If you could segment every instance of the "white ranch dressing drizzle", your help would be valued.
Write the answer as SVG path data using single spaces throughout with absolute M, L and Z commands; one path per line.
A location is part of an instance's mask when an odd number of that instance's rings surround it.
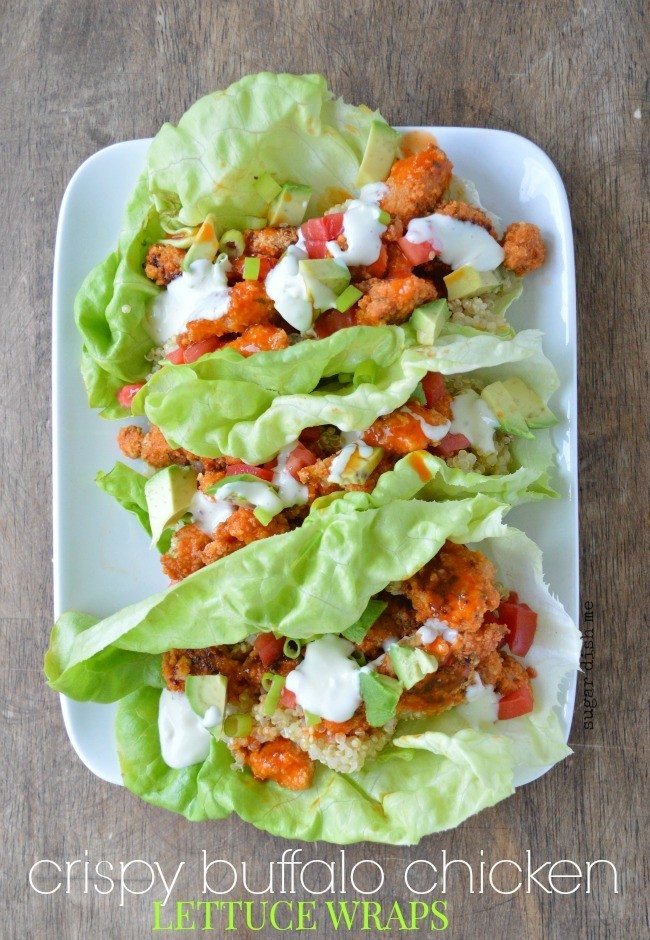
M 271 488 L 269 484 L 262 481 L 235 481 L 227 483 L 220 487 L 218 491 L 220 499 L 227 501 L 228 499 L 236 505 L 240 504 L 264 509 L 275 514 L 284 507 L 277 493 Z
M 214 499 L 198 490 L 192 498 L 189 509 L 195 524 L 199 529 L 207 534 L 212 535 L 216 527 L 227 519 L 235 511 L 231 503 L 220 499 Z
M 190 321 L 198 319 L 219 320 L 227 311 L 230 304 L 230 293 L 226 276 L 231 264 L 226 255 L 221 255 L 214 264 L 205 259 L 198 259 L 189 266 L 189 270 L 184 272 L 169 283 L 166 289 L 156 297 L 147 315 L 146 321 L 147 329 L 152 337 L 159 345 L 163 345 L 171 338 L 184 331 Z
M 453 418 L 450 428 L 450 432 L 463 434 L 474 448 L 482 453 L 491 453 L 495 452 L 494 437 L 494 430 L 500 424 L 493 412 L 482 398 L 475 391 L 470 389 L 455 397 L 452 402 L 452 410 Z
M 268 274 L 265 281 L 266 292 L 273 301 L 278 312 L 288 323 L 300 332 L 305 332 L 311 328 L 313 321 L 313 309 L 308 294 L 304 279 L 299 272 L 299 260 L 307 260 L 308 256 L 300 240 L 297 244 L 289 246 L 280 261 Z
M 477 672 L 472 683 L 465 689 L 465 700 L 457 706 L 458 713 L 463 718 L 474 728 L 478 728 L 494 724 L 498 719 L 498 705 L 499 699 L 492 685 L 484 685 Z
M 422 416 L 408 408 L 407 406 L 403 406 L 400 410 L 414 418 L 419 422 L 423 432 L 429 441 L 433 443 L 437 443 L 445 437 L 449 431 L 452 422 L 446 421 L 438 425 L 433 425 L 427 422 Z
M 287 460 L 295 448 L 298 442 L 294 441 L 283 448 L 278 454 L 276 467 L 273 474 L 273 485 L 277 488 L 279 497 L 286 507 L 302 505 L 308 501 L 308 488 L 295 479 L 286 469 Z
M 336 241 L 327 242 L 327 248 L 334 260 L 347 266 L 366 265 L 373 264 L 379 257 L 381 250 L 381 237 L 388 227 L 379 220 L 381 209 L 379 203 L 388 190 L 384 183 L 371 183 L 361 188 L 358 199 L 348 201 L 343 216 L 343 232 L 348 247 L 344 251 Z
M 492 271 L 501 264 L 505 256 L 504 250 L 485 228 L 472 222 L 463 221 L 437 212 L 428 216 L 414 219 L 409 223 L 406 234 L 407 240 L 417 244 L 427 241 L 432 242 L 440 259 L 455 270 L 465 265 L 470 265 L 480 271 Z
M 446 622 L 433 617 L 425 621 L 416 633 L 423 645 L 428 645 L 432 643 L 440 636 L 447 642 L 451 644 L 455 642 L 459 633 Z
M 332 635 L 327 635 L 308 644 L 305 648 L 305 655 L 300 665 L 287 676 L 286 688 L 295 694 L 298 704 L 305 710 L 318 715 L 324 719 L 335 722 L 343 722 L 351 718 L 361 703 L 359 665 L 348 657 L 355 647 L 349 640 Z
M 373 454 L 373 447 L 365 443 L 357 432 L 348 432 L 348 435 L 343 435 L 344 439 L 355 435 L 354 439 L 347 443 L 337 455 L 331 463 L 327 480 L 332 483 L 343 485 L 342 475 L 354 453 L 358 451 L 360 458 L 367 459 Z
M 202 718 L 193 711 L 185 694 L 163 689 L 159 700 L 158 727 L 162 758 L 169 767 L 179 769 L 204 761 L 209 753 L 212 736 L 205 726 Z

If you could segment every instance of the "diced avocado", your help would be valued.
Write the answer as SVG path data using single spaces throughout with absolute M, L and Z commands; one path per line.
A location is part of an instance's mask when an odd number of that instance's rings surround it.
M 415 309 L 409 321 L 415 330 L 418 344 L 423 345 L 432 345 L 440 334 L 444 325 L 450 317 L 450 311 L 446 299 L 438 299 Z
M 532 438 L 533 434 L 529 430 L 526 421 L 509 392 L 502 382 L 498 381 L 485 387 L 480 394 L 482 398 L 493 412 L 501 428 L 509 434 L 526 438 Z
M 220 737 L 226 705 L 227 677 L 220 674 L 215 675 L 206 675 L 188 676 L 185 681 L 185 692 L 191 707 L 198 716 L 205 720 L 207 729 L 216 737 Z
M 146 483 L 144 488 L 152 534 L 152 544 L 156 544 L 165 528 L 180 520 L 188 510 L 193 497 L 197 489 L 197 473 L 190 467 L 183 467 L 176 465 L 171 465 L 157 472 Z
M 538 394 L 517 377 L 511 377 L 503 381 L 504 386 L 510 394 L 524 418 L 529 428 L 534 429 L 547 428 L 557 424 L 558 420 L 551 410 L 546 406 Z
M 350 274 L 347 268 L 330 259 L 307 259 L 299 261 L 299 271 L 302 276 L 315 309 L 321 311 L 333 308 L 336 303 L 337 296 L 344 291 L 350 280 Z
M 488 291 L 497 289 L 502 282 L 495 271 L 479 271 L 470 265 L 464 265 L 443 278 L 446 285 L 449 300 L 473 297 Z
M 406 689 L 410 689 L 426 676 L 438 670 L 438 662 L 436 658 L 418 647 L 406 647 L 397 643 L 390 647 L 388 654 L 392 665 L 397 677 Z
M 396 156 L 400 134 L 389 125 L 381 121 L 373 121 L 371 127 L 360 168 L 356 180 L 356 185 L 360 187 L 366 184 L 385 180 L 388 175 Z
M 312 191 L 311 187 L 299 184 L 288 184 L 283 186 L 279 194 L 269 208 L 268 220 L 270 225 L 299 225 L 303 220 L 307 206 L 311 197 Z
M 372 448 L 370 454 L 367 454 L 367 447 L 362 447 L 366 454 L 363 454 L 361 448 L 357 447 L 351 455 L 345 467 L 340 474 L 340 480 L 343 485 L 362 484 L 366 482 L 381 460 L 384 452 L 382 448 Z
M 191 246 L 184 257 L 182 265 L 183 270 L 187 271 L 192 263 L 198 260 L 206 260 L 213 262 L 217 254 L 219 247 L 219 241 L 216 235 L 214 220 L 212 215 L 208 215 L 198 230 Z
M 272 202 L 279 194 L 282 188 L 269 172 L 264 172 L 255 178 L 253 185 L 257 192 L 266 203 Z

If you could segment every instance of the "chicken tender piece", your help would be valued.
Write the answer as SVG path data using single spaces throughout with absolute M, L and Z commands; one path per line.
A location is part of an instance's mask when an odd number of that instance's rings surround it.
M 170 446 L 157 426 L 153 426 L 143 435 L 140 453 L 140 458 L 154 468 L 163 468 L 172 464 L 187 465 L 191 462 L 193 455 L 181 448 L 175 449 Z
M 174 582 L 180 581 L 204 567 L 203 552 L 211 540 L 209 536 L 192 523 L 182 527 L 174 534 L 169 551 L 161 556 L 161 563 L 164 573 Z
M 395 162 L 386 181 L 388 191 L 381 204 L 383 209 L 399 219 L 406 225 L 411 219 L 432 213 L 440 201 L 451 180 L 452 172 L 452 164 L 441 149 L 432 144 L 418 153 Z
M 518 689 L 522 686 L 529 684 L 535 673 L 533 669 L 524 666 L 517 660 L 508 654 L 495 650 L 483 659 L 476 668 L 484 685 L 493 685 L 498 695 L 505 695 Z
M 430 443 L 417 416 L 431 426 L 444 425 L 451 415 L 440 413 L 435 409 L 426 407 L 414 400 L 409 400 L 404 407 L 408 411 L 400 409 L 376 420 L 363 435 L 364 442 L 372 446 L 381 447 L 390 453 L 402 455 L 418 450 L 426 450 Z M 446 407 L 446 400 L 442 401 L 442 408 Z M 449 396 L 449 410 L 452 404 Z
M 246 357 L 262 351 L 277 350 L 289 347 L 289 338 L 287 332 L 281 328 L 263 324 L 259 324 L 247 328 L 240 337 L 226 344 L 228 348 L 234 348 Z
M 232 285 L 230 297 L 230 305 L 226 313 L 217 320 L 201 319 L 188 322 L 188 330 L 178 338 L 179 344 L 184 347 L 192 343 L 211 337 L 229 334 L 243 334 L 246 329 L 254 325 L 270 323 L 277 318 L 273 303 L 266 293 L 263 284 L 257 281 L 242 281 Z
M 415 632 L 419 625 L 416 619 L 411 605 L 404 598 L 386 596 L 381 599 L 387 601 L 387 606 L 357 647 L 369 660 L 377 658 L 385 651 L 383 646 L 384 642 L 390 639 L 399 640 Z
M 117 440 L 119 448 L 125 456 L 131 459 L 140 459 L 144 436 L 143 431 L 139 426 L 131 425 L 119 429 Z
M 146 276 L 159 286 L 165 286 L 181 274 L 181 267 L 186 251 L 170 245 L 154 244 L 148 250 L 144 267 Z
M 314 773 L 314 763 L 307 753 L 302 750 L 293 742 L 282 737 L 265 743 L 256 749 L 248 751 L 240 751 L 246 764 L 250 767 L 254 777 L 260 780 L 273 780 L 284 788 L 296 791 L 308 789 L 311 785 Z
M 437 294 L 435 287 L 430 282 L 413 275 L 383 280 L 371 279 L 358 285 L 365 295 L 358 303 L 357 322 L 361 325 L 396 324 L 406 321 L 416 307 L 436 298 Z
M 409 690 L 403 692 L 398 703 L 398 714 L 423 715 L 429 716 L 439 714 L 462 702 L 465 697 L 465 691 L 474 673 L 473 666 L 468 662 L 455 660 L 448 664 L 441 665 L 437 671 L 426 676 Z
M 257 230 L 246 230 L 244 234 L 246 255 L 261 255 L 279 259 L 289 246 L 298 240 L 297 228 L 293 226 L 284 226 L 282 227 L 268 227 Z
M 464 546 L 447 541 L 438 554 L 423 568 L 412 577 L 402 583 L 401 590 L 411 601 L 420 622 L 434 617 L 447 623 L 456 630 L 474 632 L 481 627 L 485 613 L 496 609 L 500 602 L 500 595 L 495 583 L 495 569 L 491 562 L 483 555 Z
M 282 534 L 290 530 L 290 525 L 284 514 L 280 513 L 273 518 L 267 526 L 263 526 L 255 517 L 252 509 L 245 507 L 238 507 L 233 514 L 216 528 L 213 539 L 208 538 L 202 550 L 202 560 L 205 565 L 209 564 L 255 541 L 278 534 Z
M 508 226 L 505 232 L 502 243 L 505 253 L 504 265 L 517 276 L 523 276 L 541 267 L 545 260 L 546 250 L 539 228 L 535 224 L 524 222 L 515 222 Z
M 497 240 L 498 236 L 491 220 L 483 210 L 467 203 L 454 200 L 444 204 L 437 209 L 437 213 L 452 217 L 461 221 L 473 223 L 485 228 L 492 237 Z

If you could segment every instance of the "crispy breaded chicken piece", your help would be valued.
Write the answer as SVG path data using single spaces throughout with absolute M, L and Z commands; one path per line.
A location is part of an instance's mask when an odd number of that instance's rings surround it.
M 413 218 L 428 215 L 434 211 L 451 180 L 452 172 L 452 165 L 444 152 L 432 143 L 420 152 L 395 162 L 386 181 L 388 191 L 381 203 L 382 208 L 406 224 Z
M 298 237 L 297 227 L 292 226 L 285 226 L 281 227 L 268 227 L 257 230 L 244 230 L 245 250 L 246 255 L 262 255 L 274 258 L 279 258 L 289 246 L 297 241 Z
M 485 556 L 466 547 L 447 541 L 437 555 L 412 577 L 402 583 L 401 590 L 411 600 L 420 623 L 434 616 L 447 623 L 456 630 L 474 632 L 481 627 L 485 613 L 496 609 L 500 601 L 500 595 L 495 583 L 495 568 Z
M 148 249 L 144 268 L 146 276 L 159 286 L 165 286 L 181 274 L 181 267 L 186 251 L 170 245 L 154 244 Z
M 502 243 L 505 253 L 504 265 L 518 276 L 523 276 L 537 269 L 545 262 L 546 250 L 539 228 L 535 224 L 524 222 L 515 222 L 508 226 L 504 234 Z
M 262 351 L 277 350 L 289 347 L 289 338 L 287 332 L 281 328 L 265 324 L 256 324 L 246 329 L 240 337 L 226 344 L 230 348 L 234 348 L 246 357 Z
M 250 768 L 255 778 L 261 780 L 273 780 L 284 788 L 296 791 L 307 789 L 311 786 L 314 773 L 314 762 L 308 754 L 291 741 L 283 737 L 261 744 L 257 743 L 257 747 L 250 750 L 240 746 L 237 750 L 244 761 Z
M 123 454 L 131 459 L 142 459 L 151 466 L 159 469 L 173 464 L 186 465 L 192 461 L 194 455 L 182 449 L 172 449 L 157 426 L 153 426 L 145 433 L 140 427 L 133 425 L 120 428 L 117 438 L 118 444 Z
M 435 212 L 455 218 L 461 221 L 470 222 L 481 226 L 486 229 L 495 240 L 499 237 L 490 219 L 483 210 L 470 204 L 464 202 L 453 200 L 437 208 Z
M 430 443 L 417 416 L 423 419 L 425 423 L 434 426 L 445 424 L 451 416 L 445 409 L 451 410 L 451 396 L 446 396 L 441 402 L 441 410 L 426 407 L 414 400 L 409 400 L 404 407 L 409 409 L 411 414 L 404 410 L 397 410 L 386 416 L 378 418 L 363 434 L 364 443 L 381 448 L 394 454 L 406 454 L 414 451 L 427 449 Z
M 465 660 L 452 660 L 451 662 L 440 666 L 437 671 L 426 676 L 409 690 L 403 691 L 398 704 L 398 714 L 427 715 L 439 714 L 462 702 L 465 697 L 465 691 L 471 680 L 473 672 L 472 664 Z
M 398 640 L 415 632 L 419 625 L 415 617 L 413 609 L 409 602 L 401 597 L 387 595 L 380 598 L 388 603 L 386 608 L 372 626 L 364 638 L 356 647 L 370 660 L 378 657 L 384 651 L 383 644 L 386 640 L 393 639 Z
M 495 649 L 478 664 L 477 670 L 481 679 L 484 684 L 494 686 L 496 692 L 500 695 L 505 695 L 518 689 L 523 685 L 528 684 L 535 673 L 533 669 L 524 666 L 517 660 L 508 654 Z
M 435 287 L 429 282 L 414 275 L 383 280 L 373 279 L 362 282 L 358 286 L 365 296 L 358 302 L 357 323 L 361 325 L 372 325 L 400 323 L 406 320 L 416 307 L 436 298 L 437 294 Z
M 215 320 L 203 319 L 190 321 L 186 332 L 177 337 L 179 345 L 184 347 L 190 344 L 213 336 L 217 337 L 228 334 L 242 334 L 250 326 L 270 323 L 277 317 L 273 303 L 266 293 L 263 283 L 256 281 L 240 281 L 231 287 L 229 308 L 224 315 Z
M 208 542 L 202 551 L 202 560 L 205 565 L 209 564 L 255 541 L 271 536 L 288 532 L 291 527 L 284 513 L 280 513 L 273 518 L 267 526 L 262 525 L 254 515 L 253 510 L 247 507 L 238 507 L 229 517 L 216 528 L 212 539 L 208 538 Z
M 195 524 L 189 524 L 182 527 L 174 534 L 169 551 L 161 556 L 161 562 L 164 573 L 173 581 L 180 581 L 204 567 L 203 552 L 211 540 L 210 536 L 203 532 Z

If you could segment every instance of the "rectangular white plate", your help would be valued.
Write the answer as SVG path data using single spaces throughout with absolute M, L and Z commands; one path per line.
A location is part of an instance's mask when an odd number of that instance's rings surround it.
M 53 379 L 54 591 L 55 615 L 72 608 L 103 617 L 166 586 L 157 553 L 149 548 L 148 539 L 134 519 L 93 484 L 97 470 L 109 470 L 120 455 L 115 441 L 118 423 L 104 421 L 88 408 L 79 370 L 80 340 L 72 317 L 75 296 L 87 272 L 115 248 L 125 203 L 145 162 L 148 139 L 113 144 L 90 158 L 76 171 L 64 195 L 58 225 L 54 269 L 53 302 Z M 564 186 L 553 163 L 536 145 L 518 135 L 498 130 L 466 128 L 417 128 L 431 132 L 451 158 L 457 175 L 475 182 L 484 205 L 502 218 L 504 224 L 521 219 L 539 224 L 550 252 L 543 268 L 526 279 L 525 292 L 508 314 L 514 329 L 539 328 L 545 332 L 545 350 L 559 372 L 561 387 L 550 404 L 563 419 L 553 433 L 558 453 L 558 484 L 562 498 L 515 509 L 507 521 L 525 530 L 543 549 L 548 583 L 577 623 L 578 607 L 578 528 L 575 274 L 570 216 Z M 75 702 L 61 697 L 66 730 L 79 757 L 93 773 L 110 782 L 121 783 L 113 734 L 114 706 Z M 566 689 L 562 708 L 565 731 L 568 739 L 575 694 L 575 676 Z M 539 768 L 521 768 L 516 782 L 519 786 L 541 776 Z

